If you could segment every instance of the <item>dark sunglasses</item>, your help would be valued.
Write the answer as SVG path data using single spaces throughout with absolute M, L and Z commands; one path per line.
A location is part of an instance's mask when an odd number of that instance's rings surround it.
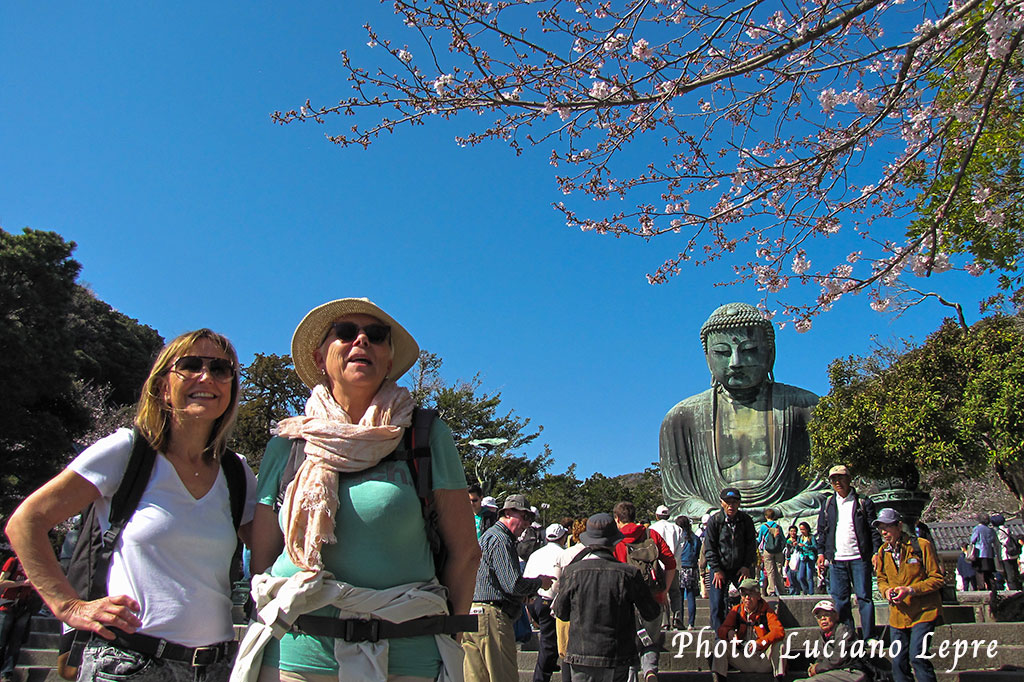
M 231 361 L 221 358 L 188 355 L 178 358 L 171 367 L 173 371 L 186 378 L 194 378 L 201 375 L 205 371 L 215 382 L 224 383 L 232 380 L 235 375 L 235 369 Z
M 353 322 L 345 321 L 340 321 L 333 324 L 330 329 L 333 331 L 336 338 L 344 342 L 351 342 L 355 340 L 361 332 L 365 334 L 370 343 L 375 344 L 382 344 L 390 337 L 390 326 L 379 323 L 375 323 L 364 326 L 360 326 Z

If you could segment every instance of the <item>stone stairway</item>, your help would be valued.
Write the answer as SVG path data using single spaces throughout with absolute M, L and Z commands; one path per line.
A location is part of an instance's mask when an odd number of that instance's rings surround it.
M 945 623 L 937 628 L 930 650 L 939 682 L 1024 682 L 1024 623 L 999 623 L 992 621 L 987 604 L 987 593 L 960 593 L 961 604 L 944 606 Z M 664 681 L 711 682 L 712 678 L 704 651 L 715 644 L 710 629 L 699 631 L 710 622 L 707 600 L 697 600 L 696 629 L 692 631 L 667 630 L 663 634 L 663 650 L 659 663 L 659 679 Z M 811 610 L 822 595 L 785 597 L 769 599 L 786 629 L 791 656 L 786 680 L 806 679 L 806 670 L 813 657 L 807 658 L 805 645 L 812 648 L 818 637 Z M 518 656 L 519 682 L 530 682 L 536 662 L 536 644 L 531 642 L 521 646 Z M 732 673 L 728 679 L 732 682 L 771 682 L 771 675 Z M 881 626 L 888 622 L 888 604 L 876 602 L 877 635 L 883 634 Z M 561 682 L 560 673 L 552 675 L 553 682 Z M 995 671 L 1004 666 L 1019 670 Z M 980 643 L 975 651 L 975 641 Z
M 987 604 L 987 592 L 959 593 L 960 604 L 945 606 L 945 624 L 937 628 L 931 649 L 939 682 L 1024 682 L 1024 623 L 999 623 L 992 620 Z M 698 643 L 704 641 L 713 646 L 714 641 L 708 629 L 702 633 L 699 629 L 710 621 L 706 600 L 698 600 L 696 619 L 697 630 L 686 632 L 669 630 L 664 633 L 664 650 L 660 657 L 661 681 L 710 682 L 707 661 L 697 651 Z M 52 616 L 36 615 L 33 619 L 30 638 L 22 649 L 16 672 L 16 682 L 61 682 L 54 669 L 61 626 Z M 794 596 L 771 600 L 787 630 L 792 653 L 799 656 L 790 661 L 789 681 L 806 677 L 807 658 L 803 656 L 805 642 L 816 642 L 816 629 L 811 610 L 820 596 Z M 518 656 L 520 682 L 530 682 L 536 660 L 536 640 L 521 646 Z M 771 682 L 768 676 L 733 673 L 728 679 L 733 682 Z M 880 602 L 876 606 L 876 621 L 882 625 L 888 621 L 888 605 Z M 977 673 L 971 671 L 994 671 L 1003 666 L 1018 666 L 1023 669 L 1016 671 Z M 957 655 L 957 642 L 968 643 L 966 652 Z M 975 653 L 972 644 L 976 641 L 983 642 Z M 552 681 L 560 682 L 560 674 L 554 673 Z

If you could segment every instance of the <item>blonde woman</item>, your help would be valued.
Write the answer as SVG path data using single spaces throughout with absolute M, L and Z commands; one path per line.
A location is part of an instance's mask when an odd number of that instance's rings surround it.
M 56 616 L 70 627 L 94 633 L 84 652 L 78 681 L 122 679 L 182 682 L 226 679 L 230 671 L 233 635 L 229 572 L 237 541 L 248 533 L 255 503 L 255 478 L 241 457 L 225 449 L 236 415 L 239 388 L 237 355 L 229 340 L 207 328 L 179 335 L 160 352 L 143 387 L 133 430 L 121 429 L 84 450 L 65 470 L 26 498 L 11 517 L 6 530 L 33 586 Z M 139 503 L 114 547 L 107 580 L 107 595 L 91 600 L 77 593 L 62 572 L 46 533 L 95 502 L 102 531 L 106 529 L 111 499 L 122 479 L 136 439 L 143 438 L 156 453 L 152 473 Z M 238 466 L 226 458 L 240 458 L 245 482 L 245 497 L 240 529 L 236 530 L 224 466 Z

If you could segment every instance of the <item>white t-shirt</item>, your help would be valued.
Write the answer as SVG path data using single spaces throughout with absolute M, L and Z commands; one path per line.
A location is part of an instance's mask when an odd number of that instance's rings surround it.
M 229 575 L 230 562 L 236 546 L 237 536 L 232 521 L 227 483 L 222 470 L 211 490 L 200 499 L 194 499 L 182 482 L 172 464 L 162 455 L 157 455 L 151 478 L 136 511 L 125 527 L 112 556 L 108 581 L 108 595 L 130 595 L 140 604 L 141 633 L 192 647 L 208 645 L 233 639 Z M 130 455 L 133 437 L 131 430 L 121 429 L 84 450 L 68 467 L 98 488 L 102 497 L 95 502 L 101 530 L 107 530 L 111 498 L 122 480 Z M 246 462 L 246 500 L 242 520 L 243 525 L 252 520 L 255 505 L 256 480 Z
M 666 519 L 661 519 L 651 524 L 650 528 L 660 535 L 664 540 L 672 552 L 676 560 L 678 566 L 682 549 L 682 542 L 683 532 L 682 528 L 673 522 Z
M 854 515 L 856 504 L 856 499 L 851 490 L 845 499 L 836 494 L 837 515 L 835 541 L 835 560 L 840 561 L 847 561 L 861 558 L 854 526 Z
M 537 594 L 546 599 L 553 599 L 557 591 L 557 580 L 560 576 L 561 567 L 556 563 L 564 548 L 556 542 L 549 542 L 532 553 L 526 563 L 523 576 L 529 578 L 545 575 L 554 577 L 556 580 L 548 590 L 537 589 Z

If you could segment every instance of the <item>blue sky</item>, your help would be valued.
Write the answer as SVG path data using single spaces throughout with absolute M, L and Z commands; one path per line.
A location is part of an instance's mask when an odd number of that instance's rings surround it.
M 517 157 L 501 145 L 462 149 L 451 140 L 475 121 L 437 122 L 386 137 L 366 151 L 337 148 L 322 137 L 348 123 L 277 125 L 269 119 L 273 110 L 337 101 L 346 91 L 338 51 L 346 47 L 369 59 L 362 23 L 390 19 L 388 7 L 370 3 L 135 3 L 13 2 L 0 9 L 0 228 L 14 232 L 26 227 L 54 230 L 76 243 L 83 279 L 101 299 L 169 337 L 206 325 L 230 336 L 245 362 L 256 352 L 288 354 L 292 330 L 308 309 L 343 296 L 368 296 L 402 322 L 425 348 L 442 355 L 446 380 L 481 375 L 486 391 L 501 391 L 505 406 L 545 427 L 540 441 L 551 445 L 557 473 L 575 461 L 580 475 L 638 472 L 656 458 L 660 419 L 678 400 L 707 388 L 709 379 L 697 332 L 716 305 L 735 300 L 757 302 L 752 287 L 714 288 L 712 283 L 729 275 L 724 268 L 690 269 L 664 286 L 649 286 L 644 276 L 676 252 L 669 238 L 649 243 L 585 234 L 567 228 L 550 203 L 561 200 L 544 147 Z M 947 310 L 928 302 L 897 319 L 871 312 L 866 297 L 844 299 L 805 334 L 780 330 L 775 378 L 822 394 L 828 391 L 826 367 L 836 357 L 868 352 L 872 338 L 924 337 L 938 325 Z M 973 322 L 978 299 L 992 293 L 990 281 L 943 274 L 927 285 L 964 304 Z

